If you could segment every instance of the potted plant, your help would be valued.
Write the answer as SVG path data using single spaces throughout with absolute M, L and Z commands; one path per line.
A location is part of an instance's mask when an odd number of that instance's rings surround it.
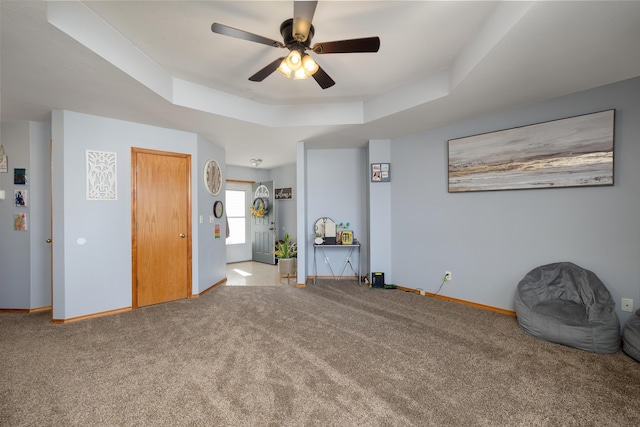
M 273 254 L 275 254 L 278 258 L 278 265 L 280 276 L 290 276 L 296 274 L 296 266 L 297 244 L 291 241 L 290 236 L 286 233 L 283 240 L 276 237 Z

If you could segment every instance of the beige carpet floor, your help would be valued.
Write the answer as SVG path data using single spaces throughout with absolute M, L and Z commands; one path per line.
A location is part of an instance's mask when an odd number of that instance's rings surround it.
M 523 334 L 512 317 L 397 290 L 372 289 L 355 283 L 323 280 L 316 286 L 221 286 L 196 299 L 163 304 L 125 313 L 62 325 L 50 325 L 47 314 L 0 314 L 0 426 L 493 426 L 640 426 L 640 364 L 621 352 L 611 355 L 595 354 L 541 341 Z

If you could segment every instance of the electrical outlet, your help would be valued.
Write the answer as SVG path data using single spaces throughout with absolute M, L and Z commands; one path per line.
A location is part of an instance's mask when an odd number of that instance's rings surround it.
M 621 301 L 621 310 L 625 312 L 633 312 L 633 299 L 626 298 L 622 298 Z
M 421 296 L 426 296 L 426 292 L 423 290 L 421 290 L 419 291 Z
M 452 273 L 449 271 L 445 271 L 444 277 L 444 281 L 448 281 L 452 280 Z

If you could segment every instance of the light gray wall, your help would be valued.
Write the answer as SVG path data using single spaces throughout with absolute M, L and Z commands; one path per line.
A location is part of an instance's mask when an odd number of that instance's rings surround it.
M 514 309 L 513 301 L 517 284 L 529 270 L 543 264 L 560 261 L 571 261 L 596 273 L 613 294 L 623 326 L 630 314 L 619 311 L 621 297 L 633 298 L 636 309 L 640 304 L 640 140 L 640 78 L 544 102 L 482 117 L 423 133 L 393 140 L 391 146 L 392 174 L 392 259 L 395 283 L 432 292 L 437 289 L 446 270 L 452 271 L 453 280 L 445 284 L 440 293 L 452 297 L 510 310 Z M 615 187 L 546 189 L 451 194 L 447 192 L 447 141 L 451 139 L 599 111 L 616 108 L 615 141 Z
M 8 158 L 8 173 L 0 173 L 1 184 L 0 189 L 5 190 L 6 198 L 0 201 L 0 249 L 0 308 L 11 308 L 24 309 L 30 307 L 30 232 L 18 231 L 13 230 L 13 219 L 15 214 L 26 212 L 29 220 L 30 216 L 30 208 L 18 208 L 13 206 L 14 189 L 29 189 L 28 186 L 16 186 L 13 182 L 13 168 L 26 168 L 29 172 L 29 151 L 30 151 L 28 122 L 16 122 L 14 123 L 3 123 L 1 140 Z
M 0 173 L 0 189 L 5 190 L 6 198 L 0 202 L 0 273 L 0 308 L 23 309 L 35 309 L 51 305 L 50 245 L 45 242 L 49 236 L 50 222 L 49 210 L 50 196 L 50 168 L 49 155 L 50 125 L 43 123 L 21 121 L 2 124 L 2 140 L 8 159 L 8 173 Z M 28 206 L 20 208 L 13 205 L 14 189 L 28 190 Z M 18 213 L 27 213 L 28 231 L 14 231 L 13 226 L 13 216 Z M 28 180 L 26 185 L 13 185 L 13 168 L 26 168 Z
M 370 265 L 366 272 L 370 273 L 377 272 L 384 273 L 385 283 L 394 284 L 391 257 L 392 244 L 391 223 L 391 182 L 371 182 L 371 163 L 390 163 L 390 140 L 369 140 L 368 155 L 367 176 L 369 192 L 368 214 L 369 222 L 369 253 Z M 391 180 L 394 172 L 392 167 L 390 171 Z
M 366 200 L 367 183 L 367 154 L 366 149 L 333 149 L 319 150 L 311 149 L 306 151 L 307 214 L 306 247 L 306 275 L 314 275 L 313 243 L 314 237 L 313 226 L 318 218 L 329 217 L 337 223 L 350 223 L 350 229 L 354 231 L 354 237 L 362 242 L 361 255 L 361 268 L 365 273 L 368 262 L 366 257 L 367 251 L 367 204 Z M 340 272 L 348 249 L 339 248 L 324 250 L 336 275 Z M 318 253 L 317 272 L 319 276 L 331 276 L 331 272 Z M 355 276 L 348 266 L 344 274 L 350 276 Z M 298 236 L 299 246 L 303 241 L 302 236 Z
M 220 164 L 224 164 L 223 150 L 208 146 L 208 142 L 190 133 L 66 111 L 54 111 L 52 117 L 53 143 L 53 226 L 54 254 L 53 319 L 66 319 L 123 308 L 130 307 L 132 302 L 131 274 L 131 147 L 135 147 L 190 154 L 192 163 L 192 243 L 193 267 L 192 287 L 195 294 L 224 278 L 224 239 L 211 240 L 206 238 L 210 225 L 199 225 L 199 212 L 211 210 L 210 206 L 199 207 L 200 200 L 208 199 L 204 194 L 203 175 L 204 159 L 199 158 L 199 153 L 208 158 L 222 156 Z M 85 153 L 87 149 L 113 152 L 117 153 L 117 177 L 118 199 L 114 201 L 87 201 L 85 193 Z M 86 244 L 80 246 L 78 238 L 86 238 Z M 205 252 L 203 256 L 198 252 L 201 243 Z M 200 272 L 206 272 L 201 281 Z
M 302 285 L 306 284 L 306 280 L 310 273 L 309 266 L 307 262 L 308 254 L 309 240 L 305 237 L 312 221 L 309 217 L 307 201 L 308 195 L 307 162 L 307 153 L 304 141 L 300 141 L 296 143 L 296 197 L 295 201 L 297 222 L 296 231 L 298 245 L 297 274 L 297 285 Z
M 192 246 L 198 249 L 198 255 L 192 255 L 192 269 L 198 272 L 198 281 L 193 283 L 193 294 L 199 293 L 219 282 L 226 277 L 226 213 L 219 219 L 214 217 L 214 222 L 210 223 L 209 219 L 213 213 L 213 205 L 216 200 L 225 201 L 225 187 L 224 178 L 227 174 L 226 167 L 226 155 L 224 150 L 198 135 L 198 154 L 196 158 L 192 158 L 192 163 L 196 169 L 197 179 L 193 187 L 197 189 L 198 204 L 193 206 L 198 212 L 198 220 L 195 222 L 198 232 L 193 235 Z M 218 195 L 214 196 L 207 191 L 204 185 L 204 165 L 210 159 L 215 159 L 222 169 L 223 185 Z M 215 239 L 215 224 L 220 224 L 221 234 L 220 239 Z M 199 216 L 203 217 L 203 223 L 199 223 Z

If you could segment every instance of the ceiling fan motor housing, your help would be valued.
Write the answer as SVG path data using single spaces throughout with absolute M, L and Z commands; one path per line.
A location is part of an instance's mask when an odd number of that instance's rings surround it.
M 311 25 L 307 38 L 304 42 L 297 40 L 293 35 L 293 19 L 287 19 L 281 24 L 280 28 L 280 32 L 283 38 L 284 43 L 287 48 L 292 49 L 298 49 L 302 54 L 305 50 L 310 48 L 310 44 L 314 34 L 314 27 L 315 26 Z

